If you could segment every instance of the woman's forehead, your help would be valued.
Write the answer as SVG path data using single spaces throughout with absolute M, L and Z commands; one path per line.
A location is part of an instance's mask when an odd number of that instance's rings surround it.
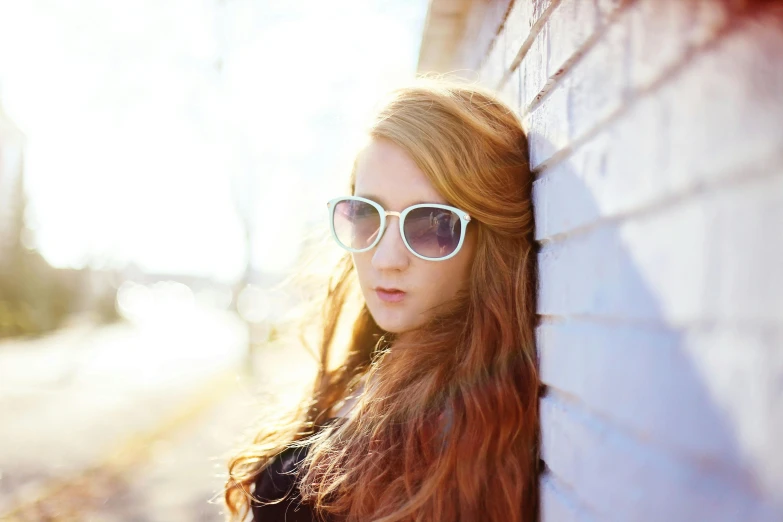
M 443 198 L 409 155 L 399 146 L 386 140 L 373 140 L 361 150 L 357 159 L 355 177 L 355 195 L 369 198 L 393 210 L 392 206 L 408 206 L 419 203 L 445 203 Z

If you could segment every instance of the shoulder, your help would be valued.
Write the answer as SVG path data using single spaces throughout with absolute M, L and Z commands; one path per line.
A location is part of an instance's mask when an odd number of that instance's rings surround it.
M 254 522 L 312 522 L 318 520 L 310 507 L 302 503 L 297 484 L 297 468 L 307 451 L 307 447 L 292 447 L 285 450 L 274 457 L 256 479 L 253 494 L 252 514 Z
M 306 454 L 308 447 L 290 447 L 273 457 L 257 478 L 255 484 L 254 496 L 262 502 L 277 501 L 291 494 L 296 484 L 296 475 L 298 466 Z
M 254 500 L 252 506 L 253 520 L 257 522 L 308 522 L 320 520 L 309 506 L 301 502 L 301 497 L 298 485 L 298 476 L 300 464 L 306 455 L 309 449 L 308 445 L 288 447 L 272 458 L 256 479 L 252 495 Z M 328 424 L 338 419 L 330 419 Z

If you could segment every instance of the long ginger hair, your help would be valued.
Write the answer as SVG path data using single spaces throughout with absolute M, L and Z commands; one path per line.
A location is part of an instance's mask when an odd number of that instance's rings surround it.
M 539 455 L 538 396 L 539 385 L 535 347 L 536 250 L 526 134 L 515 112 L 483 87 L 442 80 L 422 80 L 393 92 L 369 127 L 369 138 L 389 140 L 405 150 L 447 202 L 470 213 L 478 234 L 468 287 L 413 334 L 399 337 L 381 330 L 363 305 L 353 321 L 352 336 L 342 365 L 330 365 L 337 323 L 357 282 L 350 256 L 344 257 L 330 282 L 323 309 L 323 334 L 320 343 L 320 367 L 310 399 L 301 405 L 288 425 L 264 428 L 249 447 L 230 460 L 225 499 L 231 520 L 243 520 L 250 508 L 249 489 L 272 457 L 289 445 L 311 444 L 298 476 L 302 499 L 320 513 L 344 521 L 479 521 L 530 522 L 538 519 L 538 471 Z M 367 383 L 352 413 L 344 422 L 317 429 L 362 376 Z

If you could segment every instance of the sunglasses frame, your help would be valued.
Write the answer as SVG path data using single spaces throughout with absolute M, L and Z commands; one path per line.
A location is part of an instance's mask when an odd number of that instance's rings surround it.
M 400 235 L 407 249 L 417 257 L 429 261 L 444 261 L 454 256 L 460 251 L 464 241 L 467 226 L 471 219 L 469 214 L 455 207 L 447 205 L 432 203 L 427 203 L 412 205 L 399 212 L 386 210 L 378 203 L 369 199 L 358 196 L 345 196 L 335 198 L 327 202 L 329 213 L 329 223 L 332 235 L 335 240 L 341 247 L 350 252 L 357 253 L 368 251 L 375 247 L 379 242 L 386 230 L 387 216 L 398 216 Z M 446 256 L 435 258 L 427 257 L 415 252 L 408 242 L 404 232 L 404 221 L 409 212 L 415 209 L 424 207 L 444 209 L 454 212 L 459 217 L 461 224 L 461 233 L 459 243 L 453 252 Z M 370 246 L 362 249 L 353 249 L 343 244 L 337 236 L 334 224 L 334 213 L 338 203 L 347 200 L 357 200 L 370 204 L 378 210 L 381 219 L 380 224 L 380 232 Z

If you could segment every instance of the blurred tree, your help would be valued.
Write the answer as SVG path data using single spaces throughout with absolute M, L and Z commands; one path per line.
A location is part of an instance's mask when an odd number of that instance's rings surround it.
M 21 335 L 38 335 L 59 328 L 69 316 L 81 312 L 94 312 L 97 319 L 110 322 L 118 318 L 115 306 L 116 286 L 99 279 L 97 286 L 92 279 L 94 275 L 90 269 L 74 270 L 53 268 L 36 250 L 28 247 L 33 231 L 26 227 L 25 217 L 28 203 L 24 185 L 24 172 L 21 134 L 4 114 L 0 105 L 0 156 L 0 160 L 11 155 L 9 149 L 15 147 L 17 162 L 0 161 L 0 199 L 4 203 L 5 211 L 0 216 L 0 318 L 0 338 Z

